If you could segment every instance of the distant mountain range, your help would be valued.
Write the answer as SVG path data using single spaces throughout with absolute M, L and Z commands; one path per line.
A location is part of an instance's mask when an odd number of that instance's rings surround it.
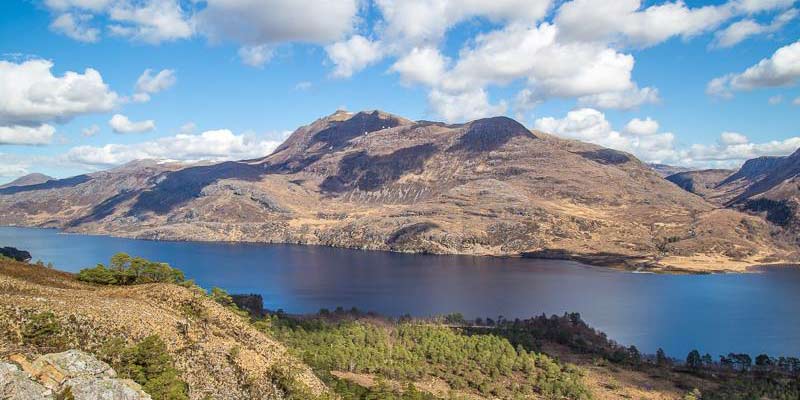
M 513 119 L 498 117 L 457 124 L 410 120 L 379 111 L 353 113 L 337 112 L 298 129 L 272 154 L 260 159 L 189 166 L 174 163 L 138 162 L 104 172 L 0 189 L 0 224 L 57 227 L 72 231 L 151 239 L 300 243 L 363 249 L 429 253 L 564 258 L 634 269 L 710 271 L 714 270 L 740 270 L 753 264 L 796 261 L 797 247 L 786 226 L 751 202 L 768 195 L 767 183 L 779 178 L 755 179 L 754 171 L 745 173 L 754 183 L 724 203 L 702 193 L 700 186 L 711 192 L 722 173 L 700 175 L 676 186 L 630 154 L 527 129 Z
M 678 173 L 667 177 L 667 179 L 717 205 L 741 210 L 749 213 L 761 215 L 771 222 L 782 227 L 796 237 L 800 232 L 800 149 L 787 157 L 761 157 L 749 160 L 737 171 L 719 170 L 707 170 Z

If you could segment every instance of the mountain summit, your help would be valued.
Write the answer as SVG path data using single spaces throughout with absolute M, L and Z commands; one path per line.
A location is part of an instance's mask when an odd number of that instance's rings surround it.
M 759 217 L 717 206 L 672 184 L 630 154 L 526 129 L 521 123 L 501 116 L 457 124 L 410 120 L 381 111 L 337 112 L 298 129 L 272 154 L 260 159 L 193 166 L 150 164 L 147 168 L 115 170 L 0 193 L 0 224 L 59 227 L 74 231 L 153 239 L 303 243 L 363 249 L 434 253 L 571 258 L 593 263 L 645 269 L 736 270 L 753 264 L 793 260 L 794 245 L 781 242 L 774 233 L 781 229 Z

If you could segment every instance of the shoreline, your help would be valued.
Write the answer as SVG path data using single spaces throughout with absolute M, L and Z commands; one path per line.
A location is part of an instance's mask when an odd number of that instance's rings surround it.
M 660 258 L 641 255 L 637 256 L 608 253 L 598 253 L 590 254 L 573 252 L 562 249 L 548 249 L 512 254 L 503 254 L 437 253 L 422 251 L 408 251 L 362 247 L 351 247 L 326 244 L 297 242 L 208 240 L 194 238 L 176 239 L 165 239 L 122 234 L 89 232 L 77 232 L 58 227 L 11 225 L 0 225 L 0 228 L 46 229 L 55 230 L 60 234 L 79 235 L 116 238 L 157 242 L 214 243 L 232 245 L 272 245 L 311 246 L 358 251 L 363 251 L 418 255 L 494 258 L 516 258 L 536 260 L 554 260 L 571 261 L 590 267 L 603 268 L 620 272 L 645 274 L 680 275 L 745 274 L 763 272 L 763 268 L 788 267 L 800 267 L 800 263 L 794 263 L 786 261 L 764 262 L 729 261 L 730 265 L 745 264 L 739 268 L 697 268 L 685 267 L 660 262 Z

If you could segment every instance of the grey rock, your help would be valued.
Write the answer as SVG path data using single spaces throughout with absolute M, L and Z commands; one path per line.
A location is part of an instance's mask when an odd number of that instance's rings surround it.
M 53 392 L 42 385 L 32 380 L 29 374 L 20 370 L 17 366 L 7 363 L 0 363 L 0 399 L 5 400 L 49 400 L 54 399 Z
M 99 378 L 83 376 L 70 379 L 63 385 L 65 391 L 68 387 L 75 400 L 151 400 L 150 396 L 142 391 L 140 386 L 134 382 L 130 380 L 111 378 Z

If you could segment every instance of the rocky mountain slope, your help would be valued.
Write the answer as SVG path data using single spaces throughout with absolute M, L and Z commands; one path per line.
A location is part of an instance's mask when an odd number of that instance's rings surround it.
M 32 173 L 16 179 L 4 185 L 0 185 L 0 189 L 11 187 L 20 186 L 25 186 L 38 184 L 46 182 L 55 179 L 51 177 L 43 174 L 37 173 Z
M 630 154 L 528 130 L 514 120 L 500 117 L 453 125 L 426 121 L 412 121 L 379 111 L 355 113 L 337 112 L 298 129 L 272 154 L 260 159 L 194 166 L 148 163 L 20 188 L 0 189 L 0 224 L 58 227 L 73 231 L 151 239 L 244 241 L 318 244 L 363 249 L 438 253 L 571 258 L 621 267 L 699 270 L 740 270 L 754 264 L 795 260 L 795 247 L 778 238 L 780 229 L 759 217 L 720 207 L 676 187 Z
M 152 335 L 158 335 L 164 342 L 182 378 L 188 385 L 190 399 L 284 399 L 290 389 L 296 397 L 300 392 L 308 395 L 292 398 L 309 398 L 326 393 L 327 389 L 308 367 L 290 355 L 282 344 L 252 326 L 249 321 L 217 303 L 203 293 L 173 284 L 160 283 L 122 287 L 97 286 L 78 282 L 73 275 L 34 265 L 0 259 L 0 361 L 18 353 L 32 359 L 43 354 L 73 348 L 96 354 L 116 339 L 132 344 Z M 47 324 L 40 323 L 46 315 Z
M 788 233 L 787 241 L 797 241 L 797 233 L 800 233 L 800 149 L 787 157 L 761 157 L 747 160 L 738 171 L 711 170 L 680 173 L 667 177 L 667 179 L 715 204 L 762 216 L 771 222 L 786 229 Z

